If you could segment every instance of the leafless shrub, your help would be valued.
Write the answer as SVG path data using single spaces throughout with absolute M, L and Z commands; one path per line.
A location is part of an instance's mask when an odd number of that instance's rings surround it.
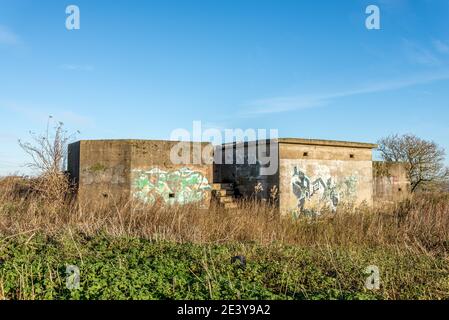
M 46 131 L 42 134 L 37 134 L 30 131 L 31 138 L 31 142 L 26 142 L 19 140 L 20 147 L 32 158 L 32 161 L 27 164 L 28 167 L 42 174 L 48 174 L 59 173 L 64 170 L 64 162 L 66 158 L 68 142 L 75 137 L 75 134 L 69 134 L 67 130 L 64 129 L 64 125 L 62 122 L 58 122 L 51 128 L 52 121 L 52 117 L 50 116 L 47 123 Z
M 42 134 L 37 134 L 30 131 L 31 141 L 26 142 L 19 140 L 19 146 L 33 159 L 26 165 L 40 175 L 36 178 L 29 180 L 31 191 L 39 194 L 43 199 L 51 201 L 63 201 L 70 192 L 69 180 L 64 172 L 65 166 L 65 161 L 67 157 L 67 147 L 69 142 L 75 138 L 76 134 L 69 134 L 62 122 L 53 123 L 51 115 L 47 123 L 46 131 Z

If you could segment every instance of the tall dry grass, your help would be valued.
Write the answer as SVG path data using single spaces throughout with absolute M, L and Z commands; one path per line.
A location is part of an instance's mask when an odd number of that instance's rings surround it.
M 194 206 L 150 207 L 143 208 L 132 203 L 116 204 L 112 202 L 99 204 L 95 206 L 75 202 L 59 191 L 64 182 L 58 181 L 40 181 L 31 183 L 27 180 L 17 179 L 5 179 L 0 182 L 0 236 L 6 238 L 22 235 L 44 234 L 52 236 L 67 232 L 80 234 L 87 237 L 103 234 L 120 237 L 139 237 L 149 239 L 201 243 L 252 242 L 264 245 L 276 243 L 304 246 L 391 246 L 399 250 L 406 249 L 434 255 L 446 255 L 449 250 L 449 194 L 423 194 L 395 205 L 387 205 L 374 209 L 365 207 L 355 208 L 341 208 L 334 214 L 326 214 L 316 219 L 304 218 L 298 219 L 288 216 L 280 217 L 276 208 L 255 201 L 242 202 L 237 210 L 226 210 L 214 205 L 208 210 L 201 209 Z M 42 189 L 42 183 L 48 183 L 48 187 Z M 35 188 L 36 183 L 40 185 L 40 189 Z

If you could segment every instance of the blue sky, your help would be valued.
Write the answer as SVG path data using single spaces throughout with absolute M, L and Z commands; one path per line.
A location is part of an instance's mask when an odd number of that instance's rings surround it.
M 227 0 L 137 1 L 74 0 L 70 2 L 55 0 L 0 0 L 0 174 L 25 171 L 22 165 L 27 159 L 16 143 L 19 138 L 26 138 L 29 130 L 44 131 L 48 115 L 65 123 L 69 131 L 81 130 L 80 139 L 105 139 L 122 138 L 167 139 L 175 128 L 192 129 L 192 121 L 201 120 L 204 127 L 229 128 L 278 128 L 280 136 L 376 142 L 380 137 L 394 133 L 412 133 L 437 142 L 449 151 L 449 0 L 309 1 Z M 65 8 L 72 3 L 80 7 L 81 14 L 81 30 L 69 31 L 65 28 Z M 379 6 L 381 13 L 381 30 L 366 30 L 365 25 L 365 8 L 371 4 Z

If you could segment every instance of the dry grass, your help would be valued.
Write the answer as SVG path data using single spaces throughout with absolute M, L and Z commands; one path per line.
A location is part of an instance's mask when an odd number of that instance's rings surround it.
M 276 209 L 265 204 L 250 201 L 241 203 L 238 209 L 227 211 L 214 206 L 206 211 L 193 206 L 163 208 L 159 207 L 137 208 L 136 204 L 98 203 L 94 206 L 72 201 L 68 196 L 65 176 L 56 176 L 30 180 L 15 178 L 0 180 L 0 257 L 6 261 L 0 271 L 0 299 L 29 299 L 154 298 L 184 299 L 189 298 L 308 298 L 330 299 L 363 298 L 400 299 L 448 299 L 449 221 L 449 194 L 422 194 L 402 203 L 378 208 L 340 208 L 336 214 L 327 214 L 315 219 L 306 218 L 280 217 Z M 60 267 L 70 262 L 83 267 L 84 291 L 69 292 L 64 286 L 64 270 Z M 360 270 L 373 263 L 382 271 L 381 291 L 367 292 L 363 287 L 366 276 Z M 223 262 L 236 253 L 245 255 L 252 265 L 243 275 L 234 275 Z M 197 289 L 193 295 L 188 286 L 167 291 L 166 284 L 171 281 L 164 278 L 182 277 L 188 283 L 196 282 Z M 151 277 L 135 278 L 150 262 L 157 271 Z M 130 291 L 124 295 L 122 291 L 125 277 Z M 160 257 L 149 260 L 144 256 L 153 253 Z M 151 279 L 156 279 L 161 288 L 155 288 Z M 151 284 L 143 285 L 142 278 L 150 280 Z M 258 288 L 257 292 L 244 289 L 254 286 Z M 202 278 L 187 268 L 195 268 Z M 122 263 L 130 263 L 129 267 L 122 267 Z M 140 260 L 147 262 L 132 265 Z M 142 293 L 143 288 L 152 288 Z
M 219 207 L 212 206 L 208 211 L 192 206 L 163 208 L 159 207 L 149 207 L 137 209 L 133 203 L 121 204 L 107 203 L 99 204 L 94 207 L 68 200 L 62 191 L 64 183 L 60 181 L 41 180 L 32 182 L 17 178 L 0 181 L 0 237 L 12 237 L 19 235 L 43 234 L 52 236 L 64 233 L 78 233 L 90 238 L 101 233 L 117 237 L 134 237 L 182 242 L 206 243 L 251 242 L 263 245 L 276 243 L 303 246 L 373 247 L 383 246 L 433 255 L 446 255 L 449 248 L 449 196 L 445 194 L 424 194 L 399 204 L 375 209 L 365 208 L 342 208 L 334 215 L 325 215 L 315 220 L 307 219 L 280 218 L 275 208 L 256 202 L 241 202 L 239 209 L 226 211 Z

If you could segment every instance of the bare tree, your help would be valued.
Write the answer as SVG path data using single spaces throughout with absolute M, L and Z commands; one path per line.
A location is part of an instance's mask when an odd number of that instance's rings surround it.
M 47 122 L 47 127 L 44 134 L 37 134 L 30 132 L 32 140 L 31 142 L 24 142 L 19 140 L 20 147 L 31 157 L 32 161 L 27 164 L 28 167 L 35 170 L 44 175 L 61 173 L 64 169 L 64 164 L 67 154 L 67 146 L 70 140 L 74 139 L 76 134 L 69 134 L 67 130 L 64 129 L 64 124 L 60 122 L 53 123 L 51 115 Z
M 37 134 L 30 132 L 32 140 L 28 142 L 18 141 L 21 147 L 33 160 L 26 165 L 39 173 L 39 177 L 29 180 L 30 186 L 30 192 L 44 200 L 47 200 L 56 205 L 66 200 L 72 189 L 68 177 L 64 172 L 67 155 L 67 146 L 70 140 L 74 139 L 76 134 L 70 134 L 65 130 L 63 122 L 54 122 L 52 117 L 50 116 L 47 122 L 47 126 L 46 131 L 42 134 Z
M 407 164 L 408 176 L 410 180 L 412 192 L 444 183 L 448 181 L 449 175 L 449 169 L 444 165 L 445 153 L 444 149 L 438 146 L 435 142 L 422 139 L 412 134 L 400 135 L 396 134 L 380 139 L 378 142 L 381 155 L 383 160 L 391 162 L 402 162 Z

